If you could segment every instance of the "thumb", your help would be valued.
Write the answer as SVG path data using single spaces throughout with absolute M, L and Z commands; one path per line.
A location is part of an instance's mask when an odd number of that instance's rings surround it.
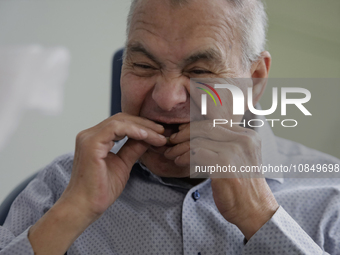
M 117 154 L 122 160 L 125 164 L 129 171 L 136 162 L 146 151 L 149 147 L 150 145 L 142 141 L 132 140 L 134 139 L 129 139 L 119 151 Z

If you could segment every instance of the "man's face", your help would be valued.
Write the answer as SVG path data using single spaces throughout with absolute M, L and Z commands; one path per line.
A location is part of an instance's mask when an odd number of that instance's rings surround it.
M 123 112 L 147 118 L 165 125 L 165 136 L 168 137 L 178 129 L 178 124 L 190 122 L 190 78 L 249 77 L 247 73 L 243 72 L 240 59 L 241 51 L 238 42 L 238 35 L 233 20 L 232 8 L 228 6 L 225 0 L 216 0 L 210 1 L 202 0 L 192 1 L 180 7 L 174 7 L 170 5 L 170 1 L 150 0 L 143 0 L 138 4 L 132 19 L 130 32 L 128 36 L 126 55 L 122 70 L 121 82 L 122 96 L 122 108 Z M 189 177 L 189 168 L 178 167 L 173 160 L 169 160 L 164 157 L 164 152 L 168 146 L 158 147 L 152 147 L 141 157 L 141 161 L 156 175 L 166 177 Z

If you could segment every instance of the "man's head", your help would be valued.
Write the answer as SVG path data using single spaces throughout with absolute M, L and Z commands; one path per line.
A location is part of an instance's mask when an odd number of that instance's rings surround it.
M 242 52 L 242 62 L 245 70 L 249 69 L 251 64 L 257 60 L 258 60 L 261 54 L 265 49 L 266 39 L 267 17 L 262 0 L 224 0 L 224 5 L 229 5 L 229 7 L 233 9 L 232 12 L 233 16 L 231 21 L 234 22 L 233 26 L 238 29 L 240 38 L 239 43 L 241 44 Z M 127 37 L 130 32 L 131 22 L 137 5 L 144 0 L 132 0 L 127 21 Z M 169 0 L 171 6 L 180 8 L 190 2 L 195 2 L 195 0 Z M 205 10 L 212 15 L 214 15 L 209 10 Z
M 124 112 L 134 115 L 139 115 L 158 122 L 168 124 L 188 123 L 190 119 L 190 78 L 263 78 L 267 77 L 270 65 L 270 56 L 268 52 L 263 52 L 265 43 L 266 17 L 262 3 L 258 0 L 154 0 L 134 0 L 132 5 L 128 21 L 128 32 L 121 80 L 122 96 L 122 108 Z M 165 158 L 163 154 L 166 148 L 151 148 L 143 156 L 141 160 L 151 171 L 160 176 L 175 177 L 184 177 L 189 176 L 189 169 L 177 167 L 174 162 Z M 254 88 L 254 102 L 258 101 L 264 89 L 264 84 L 257 84 Z M 176 130 L 176 125 L 169 125 L 166 129 L 166 137 Z

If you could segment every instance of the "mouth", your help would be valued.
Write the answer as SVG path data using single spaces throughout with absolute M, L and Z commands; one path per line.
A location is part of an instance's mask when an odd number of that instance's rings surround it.
M 167 123 L 159 121 L 151 120 L 158 124 L 162 125 L 164 127 L 164 131 L 163 135 L 167 138 L 167 143 L 163 146 L 159 147 L 151 146 L 151 150 L 158 153 L 162 154 L 169 148 L 175 146 L 175 144 L 172 144 L 169 139 L 172 134 L 180 132 L 179 131 L 179 126 L 184 124 L 188 124 L 190 122 L 171 123 Z
M 167 138 L 168 138 L 173 134 L 179 132 L 179 126 L 185 123 L 176 123 L 170 124 L 159 122 L 155 122 L 158 124 L 162 125 L 164 127 L 164 131 L 163 135 Z

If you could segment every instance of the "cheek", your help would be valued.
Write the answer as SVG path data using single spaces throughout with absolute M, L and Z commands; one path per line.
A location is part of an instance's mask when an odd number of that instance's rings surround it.
M 129 114 L 134 115 L 139 115 L 140 109 L 143 103 L 148 92 L 152 89 L 154 82 L 152 78 L 148 77 L 139 77 L 133 74 L 122 70 L 121 83 L 121 89 L 122 111 Z
M 222 100 L 225 102 L 224 115 L 225 116 L 227 116 L 232 119 L 236 122 L 240 122 L 243 118 L 243 115 L 234 115 L 233 112 L 233 97 L 230 91 L 225 91 L 221 93 Z M 252 87 L 252 79 L 246 78 L 239 78 L 232 80 L 232 84 L 236 85 L 240 90 L 241 88 L 244 98 L 244 110 L 247 111 L 248 109 L 248 87 Z

